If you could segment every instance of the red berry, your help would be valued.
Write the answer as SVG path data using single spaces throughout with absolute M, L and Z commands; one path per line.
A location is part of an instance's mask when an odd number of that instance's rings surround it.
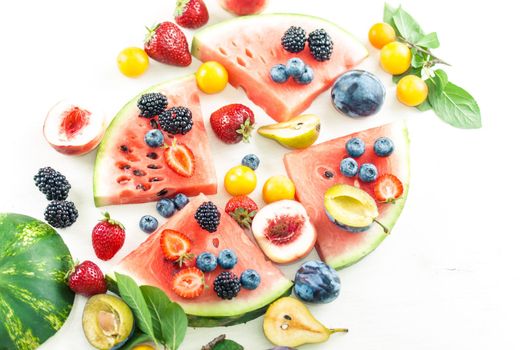
M 401 181 L 395 176 L 391 174 L 384 174 L 377 179 L 374 187 L 374 191 L 376 199 L 381 202 L 392 202 L 403 194 L 403 186 Z
M 198 28 L 204 25 L 208 22 L 209 18 L 209 14 L 207 8 L 205 4 L 202 0 L 177 0 L 175 15 L 175 19 L 177 24 L 183 27 L 193 29 Z
M 252 222 L 252 220 L 256 214 L 258 210 L 258 206 L 252 199 L 247 196 L 236 196 L 231 198 L 227 203 L 225 208 L 225 212 L 231 216 L 241 227 L 245 228 L 249 228 Z
M 190 299 L 195 298 L 199 296 L 203 293 L 204 289 L 204 275 L 202 271 L 195 267 L 191 267 L 182 270 L 175 274 L 172 287 L 174 292 L 180 297 Z
M 241 104 L 231 104 L 223 107 L 212 113 L 210 119 L 211 126 L 216 135 L 224 142 L 229 144 L 238 143 L 243 140 L 245 142 L 249 142 L 250 135 L 254 128 L 255 120 L 253 111 L 248 107 Z
M 115 220 L 111 219 L 110 215 L 106 212 L 103 219 L 92 229 L 92 243 L 96 256 L 100 259 L 106 261 L 112 258 L 122 247 L 125 241 L 125 230 L 122 224 Z
M 167 229 L 162 231 L 160 241 L 161 248 L 165 259 L 172 261 L 178 261 L 181 259 L 185 260 L 192 258 L 189 255 L 191 247 L 191 242 L 187 236 L 180 232 L 173 230 Z
M 70 289 L 76 293 L 87 296 L 91 296 L 97 294 L 103 294 L 107 292 L 107 287 L 103 272 L 100 269 L 97 265 L 92 262 L 87 260 L 76 266 L 73 272 L 69 275 L 68 282 Z
M 190 177 L 193 175 L 195 166 L 195 160 L 194 155 L 190 148 L 183 144 L 175 142 L 174 141 L 172 145 L 166 148 L 164 152 L 164 157 L 168 166 L 179 175 L 185 177 Z
M 192 59 L 184 33 L 173 22 L 163 22 L 160 24 L 155 26 L 151 29 L 148 28 L 148 34 L 145 41 L 144 49 L 148 56 L 155 60 L 166 64 L 178 66 L 187 66 L 191 64 Z

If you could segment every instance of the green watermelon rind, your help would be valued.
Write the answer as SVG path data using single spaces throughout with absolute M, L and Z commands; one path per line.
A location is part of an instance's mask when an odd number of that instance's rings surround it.
M 41 221 L 25 215 L 12 213 L 0 213 L 0 318 L 9 322 L 0 322 L 0 349 L 31 350 L 35 349 L 53 335 L 63 326 L 71 311 L 75 296 L 66 284 L 66 275 L 74 265 L 72 257 L 68 248 L 62 239 L 52 227 Z
M 360 261 L 376 249 L 390 233 L 395 225 L 401 214 L 405 205 L 410 186 L 410 140 L 406 124 L 405 122 L 402 129 L 403 138 L 405 142 L 404 147 L 405 153 L 402 158 L 405 160 L 405 165 L 407 168 L 407 178 L 403 181 L 404 190 L 404 194 L 394 203 L 392 208 L 388 211 L 386 216 L 379 217 L 380 222 L 389 229 L 389 234 L 385 233 L 380 227 L 375 228 L 381 230 L 382 234 L 375 239 L 370 245 L 365 246 L 365 250 L 360 249 L 351 251 L 349 254 L 340 255 L 334 258 L 327 258 L 325 262 L 337 270 L 339 270 L 348 267 Z
M 272 13 L 274 14 L 253 15 L 237 17 L 211 25 L 199 30 L 194 34 L 191 46 L 191 54 L 197 58 L 200 58 L 199 51 L 201 38 L 207 35 L 212 35 L 214 30 L 215 31 L 220 29 L 227 30 L 228 25 L 232 24 L 236 24 L 240 22 L 246 22 L 246 25 L 252 25 L 252 22 L 263 20 L 272 17 L 286 17 L 290 20 L 294 17 L 298 17 L 306 19 L 310 19 L 315 21 L 322 22 L 336 28 L 345 34 L 351 37 L 355 42 L 359 42 L 359 40 L 355 38 L 353 34 L 349 32 L 337 24 L 320 17 L 302 14 L 290 13 Z M 364 45 L 361 45 L 366 52 L 368 57 L 368 51 Z
M 274 291 L 263 300 L 263 301 L 249 309 L 239 313 L 225 316 L 205 315 L 205 313 L 212 309 L 212 314 L 226 313 L 230 307 L 230 304 L 220 307 L 207 304 L 202 309 L 200 314 L 195 314 L 187 313 L 189 326 L 206 328 L 213 327 L 227 327 L 248 322 L 261 316 L 265 313 L 268 307 L 275 301 L 283 297 L 288 296 L 292 293 L 293 284 L 290 281 L 285 284 L 284 288 L 279 288 L 275 293 Z M 106 276 L 107 285 L 110 291 L 116 294 L 119 294 L 117 285 L 114 277 L 111 273 Z M 232 300 L 238 304 L 239 300 Z
M 120 120 L 125 120 L 130 112 L 136 106 L 139 99 L 143 94 L 160 90 L 165 86 L 172 84 L 176 81 L 182 82 L 186 80 L 194 79 L 194 74 L 189 74 L 177 78 L 168 80 L 152 86 L 137 95 L 125 104 L 115 116 L 106 130 L 104 137 L 99 145 L 95 161 L 95 164 L 93 174 L 93 191 L 95 206 L 97 207 L 102 206 L 107 204 L 100 199 L 97 194 L 98 192 L 98 184 L 108 180 L 100 177 L 98 167 L 103 157 L 106 156 L 106 145 L 111 139 L 114 132 L 118 130 L 118 125 L 120 124 Z

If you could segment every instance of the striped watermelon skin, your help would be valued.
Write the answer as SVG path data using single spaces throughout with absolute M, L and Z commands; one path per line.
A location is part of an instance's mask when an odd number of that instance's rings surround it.
M 34 218 L 20 214 L 0 213 L 0 321 L 0 349 L 34 350 L 60 329 L 70 313 L 74 300 L 74 294 L 68 287 L 66 281 L 66 275 L 73 266 L 73 260 L 69 251 L 62 239 L 51 226 Z

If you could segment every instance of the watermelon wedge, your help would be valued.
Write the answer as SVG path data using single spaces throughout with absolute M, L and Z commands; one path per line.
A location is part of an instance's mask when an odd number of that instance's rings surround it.
M 296 185 L 296 193 L 299 200 L 305 207 L 318 232 L 316 247 L 321 258 L 327 263 L 336 269 L 340 269 L 356 263 L 374 250 L 387 236 L 382 227 L 374 223 L 369 230 L 359 233 L 349 233 L 339 228 L 328 219 L 323 206 L 324 196 L 327 189 L 336 184 L 342 183 L 360 187 L 374 197 L 374 183 L 365 183 L 357 179 L 343 176 L 339 169 L 340 161 L 347 156 L 345 145 L 346 141 L 353 137 L 358 137 L 364 140 L 366 147 L 365 153 L 357 159 L 359 165 L 368 162 L 373 163 L 378 169 L 379 174 L 392 174 L 396 176 L 402 181 L 404 188 L 403 196 L 398 199 L 393 203 L 378 203 L 379 216 L 378 220 L 391 230 L 401 213 L 408 193 L 410 175 L 409 168 L 409 140 L 406 126 L 402 121 L 362 131 L 312 146 L 308 149 L 286 153 L 284 160 L 287 172 Z M 374 140 L 382 136 L 388 137 L 394 142 L 395 148 L 393 153 L 388 157 L 379 157 L 374 154 L 373 149 Z M 331 178 L 324 175 L 327 170 L 335 175 Z
M 96 206 L 156 201 L 163 197 L 169 197 L 178 192 L 182 192 L 190 196 L 201 193 L 215 194 L 217 190 L 217 181 L 207 136 L 202 118 L 197 88 L 194 75 L 190 75 L 154 86 L 140 94 L 126 104 L 112 121 L 98 150 L 94 171 L 94 199 Z M 180 175 L 168 166 L 164 158 L 164 150 L 160 148 L 150 148 L 144 141 L 145 134 L 152 129 L 152 124 L 157 120 L 139 117 L 137 102 L 141 95 L 148 92 L 161 92 L 168 97 L 168 108 L 175 106 L 185 106 L 191 110 L 193 119 L 193 129 L 185 135 L 176 135 L 176 142 L 189 147 L 194 155 L 194 174 L 188 178 Z M 164 133 L 166 144 L 172 144 L 173 138 Z
M 192 54 L 202 61 L 218 61 L 228 69 L 230 83 L 235 87 L 242 87 L 251 100 L 266 111 L 269 116 L 278 121 L 285 121 L 303 112 L 319 94 L 329 88 L 336 78 L 363 60 L 368 54 L 367 49 L 349 33 L 335 24 L 316 17 L 294 14 L 269 14 L 267 15 L 247 16 L 237 18 L 207 27 L 195 33 L 192 43 Z M 281 37 L 291 25 L 303 27 L 308 33 L 315 29 L 324 28 L 332 38 L 334 45 L 333 55 L 329 61 L 321 62 L 314 60 L 307 47 L 301 52 L 296 54 L 285 51 L 281 45 Z M 314 80 L 309 85 L 300 85 L 291 79 L 282 85 L 272 81 L 269 75 L 270 68 L 277 64 L 285 64 L 290 57 L 299 57 L 314 69 Z
M 197 197 L 192 198 L 187 206 L 175 215 L 118 264 L 114 271 L 133 277 L 139 285 L 151 285 L 162 289 L 173 300 L 180 304 L 188 315 L 190 326 L 202 327 L 227 326 L 246 322 L 263 314 L 270 303 L 282 296 L 289 294 L 292 284 L 273 264 L 265 259 L 264 255 L 232 218 L 221 210 L 221 220 L 217 232 L 211 233 L 202 229 L 194 218 L 194 214 L 199 206 L 208 199 L 203 194 Z M 242 289 L 236 298 L 229 300 L 223 300 L 217 296 L 212 287 L 215 277 L 223 270 L 219 267 L 211 273 L 205 273 L 205 284 L 211 287 L 205 289 L 202 295 L 193 299 L 184 299 L 176 295 L 172 289 L 173 275 L 179 268 L 175 263 L 165 260 L 160 244 L 161 232 L 165 229 L 176 230 L 186 235 L 191 241 L 191 253 L 197 255 L 205 251 L 210 252 L 217 256 L 222 249 L 229 248 L 233 249 L 238 257 L 238 262 L 232 271 L 239 276 L 246 269 L 255 269 L 261 275 L 261 283 L 257 289 L 253 291 Z

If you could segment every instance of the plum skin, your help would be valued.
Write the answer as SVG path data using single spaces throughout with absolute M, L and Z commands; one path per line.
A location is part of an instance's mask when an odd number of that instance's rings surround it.
M 337 273 L 333 268 L 321 261 L 308 261 L 302 265 L 296 273 L 294 283 L 295 283 L 294 290 L 297 297 L 306 302 L 315 303 L 329 303 L 336 299 L 339 295 L 341 287 L 341 282 Z
M 376 76 L 369 72 L 361 70 L 351 70 L 338 78 L 331 89 L 331 97 L 334 107 L 340 112 L 350 117 L 356 118 L 369 116 L 378 113 L 384 102 L 386 94 L 385 88 L 381 82 Z

